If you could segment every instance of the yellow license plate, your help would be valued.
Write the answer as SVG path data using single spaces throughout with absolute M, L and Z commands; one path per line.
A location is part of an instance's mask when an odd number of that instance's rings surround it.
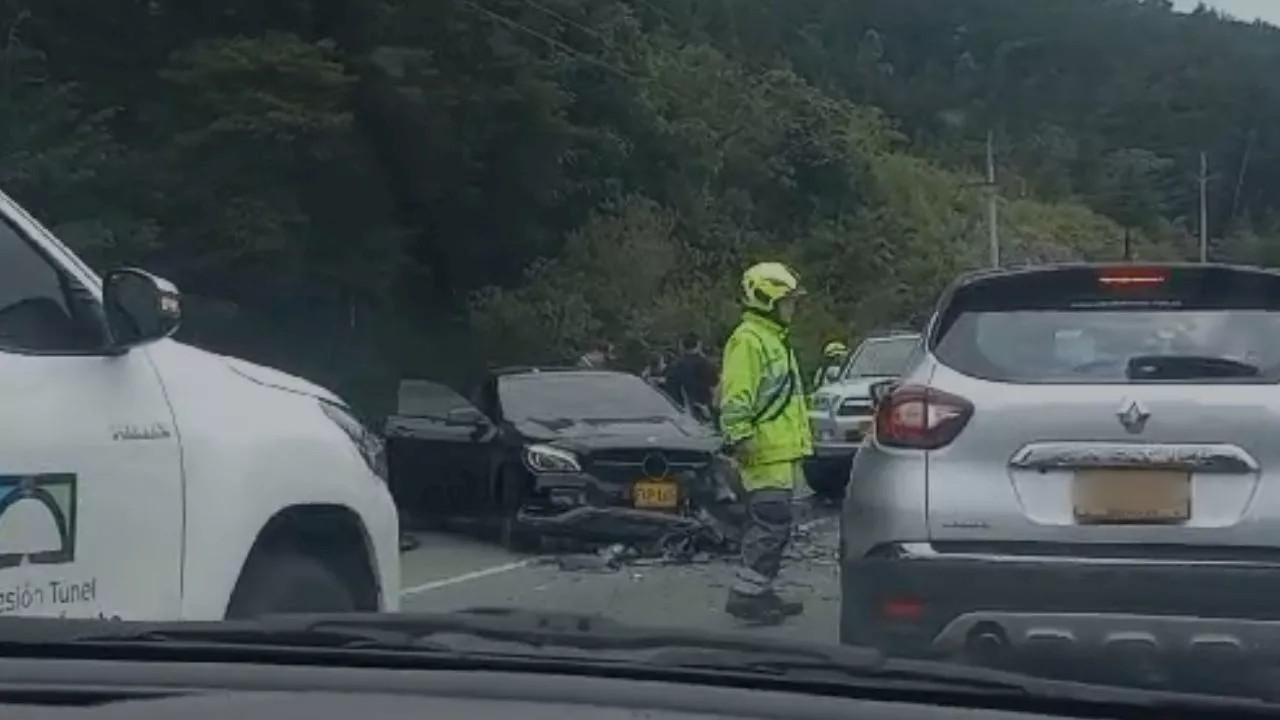
M 1174 470 L 1095 469 L 1077 471 L 1075 475 L 1073 489 L 1074 516 L 1080 524 L 1174 524 L 1188 521 L 1191 513 L 1191 478 L 1189 472 Z
M 868 434 L 871 430 L 873 425 L 873 419 L 859 420 L 857 427 L 859 432 L 864 435 Z
M 653 509 L 673 509 L 677 507 L 679 502 L 679 487 L 675 482 L 668 480 L 654 479 L 635 482 L 633 489 L 633 500 L 635 507 Z

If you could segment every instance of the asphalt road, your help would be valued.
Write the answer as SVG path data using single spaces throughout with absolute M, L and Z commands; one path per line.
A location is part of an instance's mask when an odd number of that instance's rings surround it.
M 479 606 L 506 607 L 599 614 L 630 623 L 712 629 L 745 629 L 722 610 L 733 569 L 729 558 L 704 558 L 704 563 L 676 564 L 642 560 L 623 564 L 618 569 L 562 567 L 555 556 L 515 556 L 488 542 L 458 534 L 422 533 L 422 546 L 402 556 L 403 611 L 450 611 Z M 779 590 L 806 602 L 806 614 L 776 628 L 751 628 L 752 632 L 775 633 L 832 643 L 836 640 L 839 597 L 835 558 L 837 527 L 832 511 L 813 511 L 800 527 Z

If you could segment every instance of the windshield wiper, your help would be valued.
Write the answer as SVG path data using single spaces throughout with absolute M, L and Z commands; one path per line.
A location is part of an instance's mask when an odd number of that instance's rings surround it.
M 45 622 L 35 618 L 10 628 L 8 619 L 0 618 L 0 643 L 119 643 L 182 642 L 230 645 L 393 650 L 443 649 L 462 651 L 509 648 L 513 643 L 534 651 L 562 649 L 604 653 L 625 659 L 643 659 L 657 652 L 683 649 L 750 653 L 759 652 L 774 660 L 781 654 L 811 662 L 846 662 L 874 668 L 883 662 L 882 654 L 868 649 L 794 642 L 739 634 L 632 626 L 599 616 L 482 607 L 449 613 L 306 615 L 280 615 L 252 621 L 105 624 L 95 621 L 66 620 L 36 628 L 29 624 Z
M 1227 358 L 1208 356 L 1178 355 L 1143 355 L 1131 357 L 1127 362 L 1126 378 L 1137 380 L 1149 379 L 1154 380 L 1186 380 L 1224 378 L 1240 378 L 1257 377 L 1261 375 L 1261 369 L 1255 365 Z
M 257 621 L 159 623 L 132 623 L 0 618 L 0 652 L 37 646 L 43 656 L 56 646 L 103 648 L 152 647 L 183 649 L 234 648 L 260 652 L 267 650 L 364 652 L 481 661 L 484 667 L 500 667 L 502 662 L 554 662 L 581 667 L 611 666 L 634 671 L 696 673 L 701 677 L 721 677 L 734 674 L 792 682 L 882 691 L 938 692 L 992 698 L 1169 707 L 1267 707 L 1252 701 L 1149 691 L 1045 679 L 1008 672 L 941 662 L 894 660 L 868 648 L 724 632 L 632 626 L 599 616 L 537 612 L 503 608 L 477 608 L 453 613 L 277 616 Z

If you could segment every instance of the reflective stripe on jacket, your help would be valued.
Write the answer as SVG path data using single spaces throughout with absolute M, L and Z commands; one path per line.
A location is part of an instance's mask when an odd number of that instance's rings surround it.
M 725 345 L 719 388 L 721 433 L 727 442 L 733 444 L 746 440 L 745 449 L 738 459 L 744 465 L 763 465 L 793 461 L 812 454 L 812 440 L 807 414 L 806 392 L 795 355 L 788 341 L 786 329 L 778 323 L 755 312 L 747 311 Z

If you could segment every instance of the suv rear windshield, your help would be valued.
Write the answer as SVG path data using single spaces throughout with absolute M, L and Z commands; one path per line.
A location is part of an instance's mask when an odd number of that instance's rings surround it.
M 1096 267 L 1031 271 L 995 276 L 961 287 L 943 308 L 929 345 L 941 363 L 968 375 L 996 381 L 1032 383 L 1196 382 L 1273 383 L 1280 380 L 1280 275 L 1245 269 L 1204 266 L 1165 268 Z

